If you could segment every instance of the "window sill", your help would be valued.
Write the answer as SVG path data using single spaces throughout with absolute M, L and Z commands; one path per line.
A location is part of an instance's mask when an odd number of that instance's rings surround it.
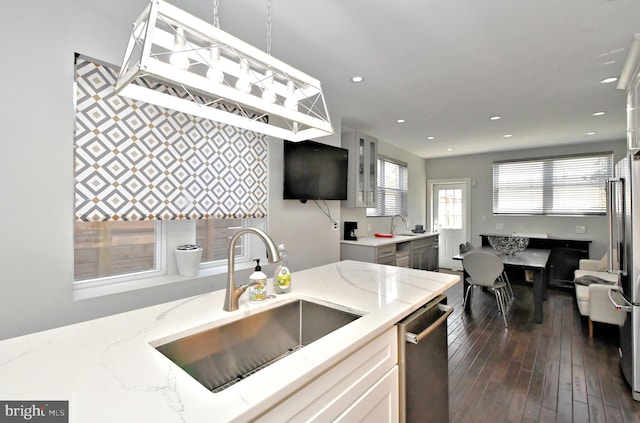
M 215 276 L 227 274 L 227 266 L 206 267 L 199 270 L 197 276 L 191 277 L 184 277 L 176 274 L 156 276 L 112 283 L 105 282 L 99 283 L 78 283 L 74 285 L 73 294 L 73 301 L 78 301 L 132 291 L 157 287 L 165 285 L 197 281 L 215 277 Z M 236 263 L 235 271 L 241 270 L 252 269 L 255 265 L 251 262 Z

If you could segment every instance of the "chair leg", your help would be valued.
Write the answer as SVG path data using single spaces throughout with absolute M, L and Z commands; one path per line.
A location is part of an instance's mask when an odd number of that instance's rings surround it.
M 505 296 L 507 300 L 508 306 L 512 303 L 515 298 L 507 273 L 503 271 L 500 275 L 499 274 L 498 280 L 505 283 L 506 285 L 506 291 Z
M 589 337 L 593 337 L 593 322 L 589 316 L 588 321 Z
M 494 289 L 494 293 L 498 304 L 498 308 L 500 312 L 502 315 L 505 327 L 506 328 L 508 327 L 506 317 L 506 308 L 504 294 L 501 290 L 502 289 Z
M 475 286 L 470 284 L 467 288 L 466 292 L 465 293 L 463 304 L 463 310 L 465 310 L 469 295 L 471 290 L 471 289 Z M 461 314 L 464 315 L 464 314 L 465 313 Z
M 513 302 L 513 301 L 515 298 L 514 291 L 513 293 L 512 287 L 509 280 L 507 273 L 503 271 L 502 276 L 506 285 L 508 292 L 510 298 L 509 303 Z

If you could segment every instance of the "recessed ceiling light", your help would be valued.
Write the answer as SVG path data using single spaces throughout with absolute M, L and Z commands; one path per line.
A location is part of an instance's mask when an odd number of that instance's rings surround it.
M 453 151 L 453 148 L 447 148 L 447 151 Z
M 491 116 L 489 119 L 493 121 L 501 119 L 501 116 Z
M 400 123 L 405 123 L 405 119 L 397 119 L 397 121 L 395 122 Z
M 512 134 L 506 134 L 502 136 L 505 138 L 509 138 L 513 136 Z
M 355 76 L 351 78 L 351 81 L 355 83 L 359 83 L 363 81 L 365 79 L 361 76 Z
M 602 111 L 598 111 L 600 112 L 596 112 L 591 115 L 595 116 L 601 116 L 606 114 L 606 112 Z
M 619 79 L 616 77 L 610 77 L 603 79 L 599 82 L 604 83 L 610 83 L 615 82 Z
M 433 136 L 429 136 L 428 135 L 427 140 L 433 140 L 436 138 Z
M 595 132 L 590 132 L 586 133 L 586 135 L 591 136 L 591 135 L 595 135 L 597 133 Z

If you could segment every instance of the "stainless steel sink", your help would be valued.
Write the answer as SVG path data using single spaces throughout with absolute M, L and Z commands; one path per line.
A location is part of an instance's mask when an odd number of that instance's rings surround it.
M 219 392 L 278 360 L 355 320 L 361 316 L 329 306 L 303 300 L 298 300 L 241 319 L 224 325 L 199 332 L 156 347 L 156 349 L 213 392 Z

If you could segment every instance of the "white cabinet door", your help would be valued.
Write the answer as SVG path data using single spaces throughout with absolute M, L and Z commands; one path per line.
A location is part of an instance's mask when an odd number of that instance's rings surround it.
M 394 326 L 344 360 L 299 391 L 286 399 L 258 420 L 262 422 L 325 422 L 334 420 L 352 408 L 360 401 L 365 401 L 358 409 L 364 408 L 368 404 L 375 408 L 385 406 L 373 404 L 374 400 L 378 397 L 378 403 L 383 400 L 379 389 L 388 389 L 388 396 L 395 395 L 393 401 L 398 402 L 398 372 L 389 373 L 392 369 L 397 368 L 397 328 Z M 370 399 L 363 399 L 374 386 L 384 379 L 393 379 L 396 387 L 395 394 L 388 388 L 377 388 L 375 393 L 371 393 Z M 391 386 L 391 380 L 387 380 L 384 386 Z M 396 422 L 399 417 L 398 412 L 396 416 Z
M 338 417 L 335 421 L 348 423 L 357 422 L 386 423 L 384 422 L 394 423 L 399 421 L 398 367 L 396 366 L 389 372 L 354 403 L 351 407 Z
M 353 132 L 342 134 L 341 143 L 343 148 L 349 149 L 349 175 L 347 195 L 347 199 L 343 204 L 347 207 L 375 207 L 377 198 L 377 139 L 361 133 Z

